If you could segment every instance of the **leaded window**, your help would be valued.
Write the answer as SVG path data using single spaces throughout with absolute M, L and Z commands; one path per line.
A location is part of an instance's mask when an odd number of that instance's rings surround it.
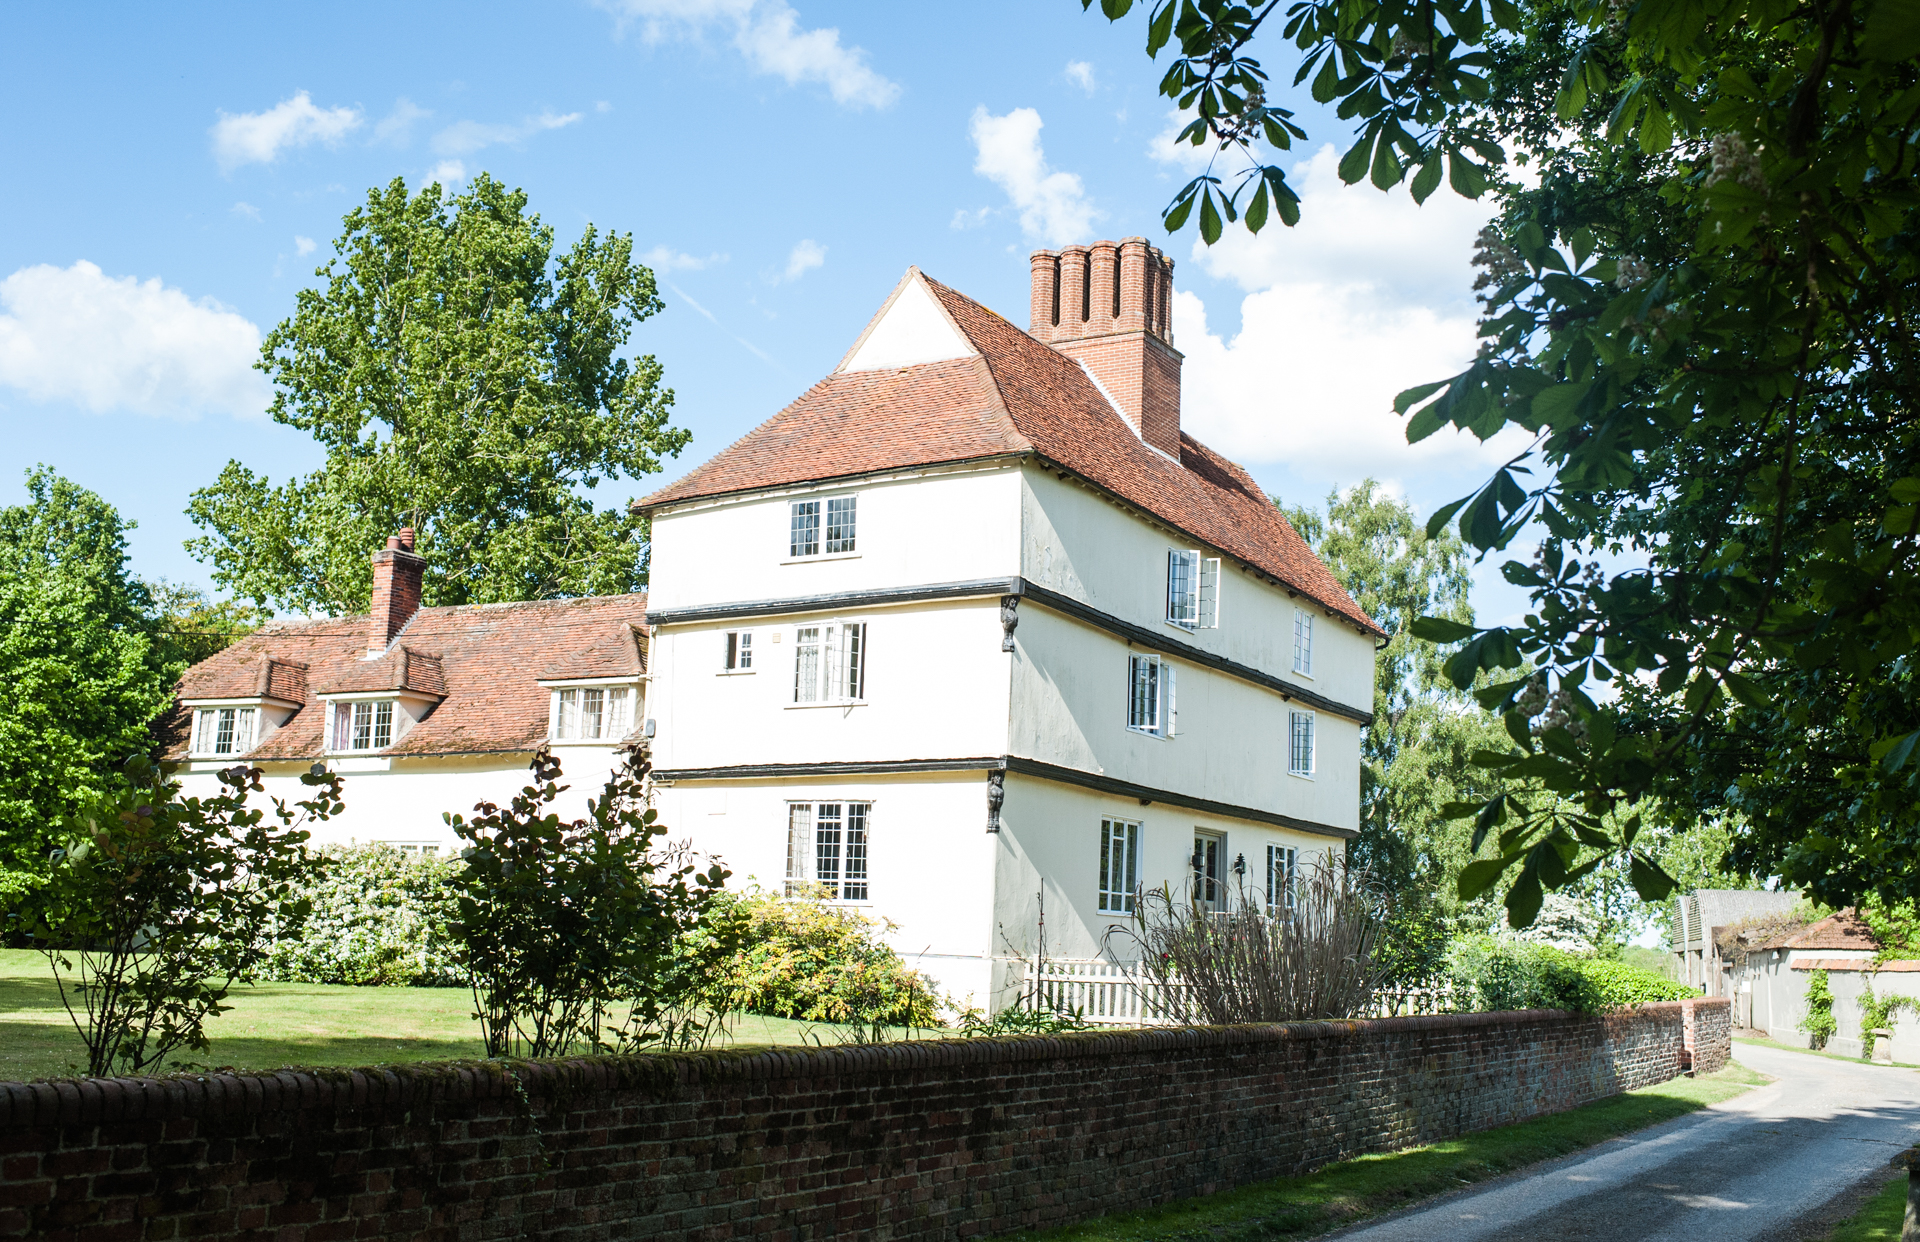
M 393 733 L 393 700 L 334 703 L 333 708 L 333 723 L 332 750 L 344 752 L 381 750 L 391 745 Z
M 1297 852 L 1295 848 L 1269 844 L 1267 848 L 1265 899 L 1267 913 L 1271 916 L 1292 912 L 1296 902 L 1296 876 Z
M 570 741 L 617 740 L 625 737 L 632 729 L 634 691 L 628 687 L 579 687 L 558 690 L 555 739 Z
M 1311 676 L 1313 668 L 1313 616 L 1304 610 L 1295 609 L 1293 672 Z
M 223 755 L 245 753 L 254 743 L 258 709 L 250 707 L 224 707 L 198 710 L 195 715 L 194 734 L 190 749 L 195 754 Z
M 1100 825 L 1098 908 L 1101 912 L 1131 914 L 1135 912 L 1139 884 L 1138 875 L 1141 825 L 1136 822 L 1103 817 Z
M 794 703 L 860 702 L 864 700 L 868 644 L 868 627 L 866 623 L 830 623 L 795 628 Z
M 790 557 L 817 556 L 820 550 L 820 502 L 815 500 L 793 502 L 790 511 Z
M 822 890 L 829 900 L 862 901 L 870 900 L 869 854 L 870 802 L 790 803 L 786 890 L 789 896 Z
M 1131 730 L 1155 736 L 1170 737 L 1174 735 L 1176 718 L 1176 670 L 1172 663 L 1153 653 L 1134 652 L 1129 654 L 1127 727 Z
M 1289 715 L 1289 771 L 1293 774 L 1303 776 L 1313 776 L 1315 763 L 1314 714 L 1306 711 L 1291 711 Z

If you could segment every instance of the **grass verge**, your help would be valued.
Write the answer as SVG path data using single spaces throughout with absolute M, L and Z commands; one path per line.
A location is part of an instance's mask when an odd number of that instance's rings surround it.
M 1547 1159 L 1567 1155 L 1597 1143 L 1665 1121 L 1737 1095 L 1770 1079 L 1734 1062 L 1721 1071 L 1697 1079 L 1680 1078 L 1564 1112 L 1421 1147 L 1337 1162 L 1305 1176 L 1284 1178 L 1140 1212 L 1118 1215 L 1044 1232 L 1006 1235 L 1027 1242 L 1251 1242 L 1255 1240 L 1306 1238 Z
M 1901 1235 L 1908 1187 L 1908 1176 L 1903 1171 L 1887 1183 L 1884 1188 L 1853 1215 L 1838 1223 L 1827 1242 L 1898 1242 Z
M 484 1053 L 469 991 L 462 988 L 358 987 L 278 983 L 236 987 L 227 999 L 232 1008 L 208 1022 L 209 1052 L 188 1055 L 167 1067 L 272 1070 L 290 1066 L 351 1066 L 482 1057 Z M 75 1075 L 85 1065 L 84 1047 L 61 1001 L 45 957 L 32 950 L 0 950 L 0 1082 Z M 853 1038 L 853 1028 L 745 1014 L 736 1017 L 724 1042 L 736 1045 L 835 1045 Z
M 1864 1057 L 1853 1057 L 1776 1041 L 1748 1036 L 1737 1036 L 1733 1038 L 1736 1044 L 1746 1044 L 1838 1060 L 1857 1065 L 1875 1065 L 1888 1066 L 1888 1062 L 1876 1062 Z M 1920 1069 L 1920 1065 L 1898 1062 L 1893 1062 L 1890 1067 L 1897 1068 Z

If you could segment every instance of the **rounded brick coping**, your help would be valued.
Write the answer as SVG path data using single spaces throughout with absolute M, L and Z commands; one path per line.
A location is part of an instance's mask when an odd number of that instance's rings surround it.
M 1723 997 L 1656 1003 L 1608 1015 L 1577 1015 L 1556 1009 L 1230 1026 L 1150 1028 L 825 1047 L 765 1047 L 534 1060 L 509 1059 L 415 1063 L 351 1069 L 289 1069 L 259 1073 L 179 1074 L 165 1077 L 61 1079 L 31 1083 L 0 1083 L 0 1131 L 195 1116 L 401 1108 L 424 1102 L 493 1099 L 516 1095 L 513 1078 L 528 1095 L 565 1098 L 583 1092 L 636 1089 L 664 1092 L 703 1081 L 800 1079 L 1050 1060 L 1071 1060 L 1413 1033 L 1459 1031 L 1534 1024 L 1607 1026 L 1670 1016 L 1699 1003 L 1730 1005 Z

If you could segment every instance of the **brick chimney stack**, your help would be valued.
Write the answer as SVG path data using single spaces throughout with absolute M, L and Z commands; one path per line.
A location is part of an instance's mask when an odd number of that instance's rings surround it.
M 413 528 L 404 528 L 396 535 L 388 538 L 384 549 L 372 556 L 373 580 L 367 650 L 369 658 L 384 654 L 394 637 L 420 607 L 425 559 L 414 552 L 415 534 Z
M 1179 459 L 1181 354 L 1173 348 L 1171 321 L 1173 261 L 1140 237 L 1035 252 L 1031 257 L 1031 336 L 1086 364 L 1145 442 Z

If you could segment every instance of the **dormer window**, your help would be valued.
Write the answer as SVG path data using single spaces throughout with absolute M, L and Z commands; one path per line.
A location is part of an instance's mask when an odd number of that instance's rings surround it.
M 394 703 L 392 699 L 334 702 L 332 709 L 331 750 L 338 752 L 361 752 L 382 750 L 392 744 L 394 727 Z
M 199 708 L 195 713 L 190 753 L 194 755 L 222 756 L 243 754 L 252 747 L 256 739 L 258 711 L 255 707 L 229 707 Z
M 634 692 L 625 686 L 565 688 L 557 691 L 557 709 L 554 731 L 554 739 L 565 741 L 616 741 L 625 738 L 632 730 Z

